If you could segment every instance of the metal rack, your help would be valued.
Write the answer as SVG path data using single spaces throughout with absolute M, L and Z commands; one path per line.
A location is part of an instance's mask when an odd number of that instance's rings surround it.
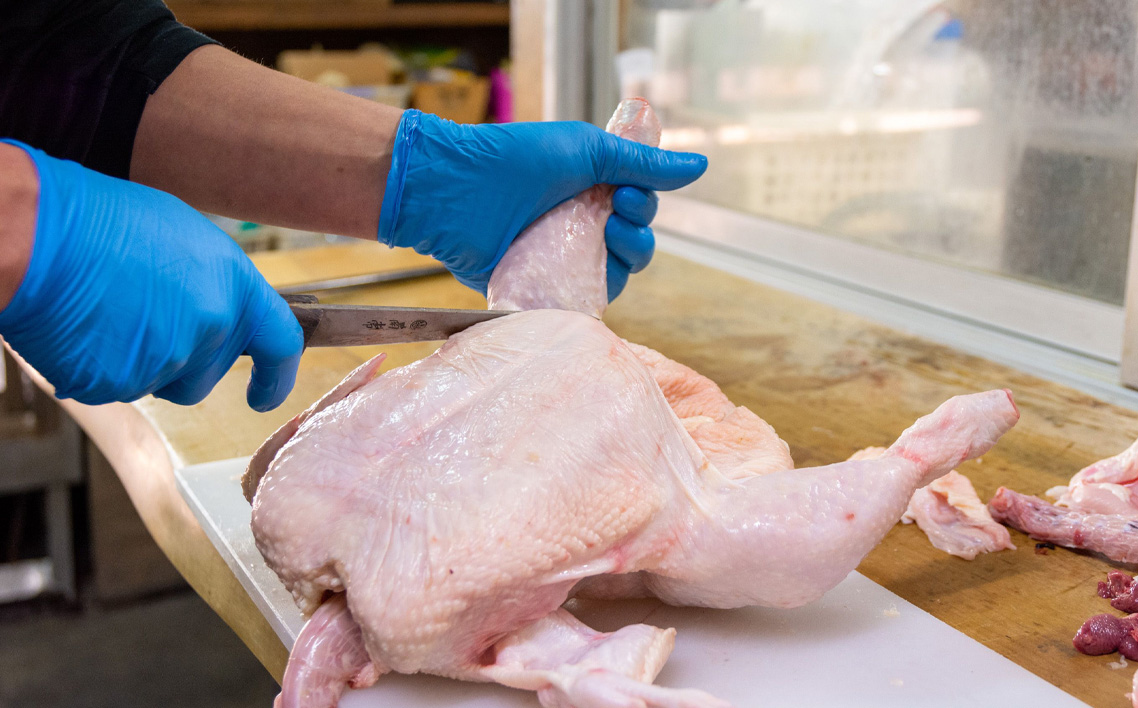
M 11 355 L 4 349 L 3 354 L 6 385 L 0 397 L 0 494 L 16 494 L 44 490 L 48 557 L 0 564 L 0 602 L 11 602 L 30 598 L 45 592 L 57 592 L 69 600 L 75 600 L 76 591 L 70 487 L 82 480 L 81 436 L 78 427 L 49 395 L 30 384 Z

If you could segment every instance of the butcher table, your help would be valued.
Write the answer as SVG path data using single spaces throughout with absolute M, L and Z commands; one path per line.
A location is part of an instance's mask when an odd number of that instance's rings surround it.
M 1001 485 L 1038 496 L 1092 461 L 1118 453 L 1138 438 L 1138 414 L 1015 370 L 895 331 L 846 313 L 662 253 L 644 273 L 635 277 L 604 319 L 616 333 L 688 365 L 717 382 L 734 403 L 747 406 L 769 422 L 789 444 L 797 466 L 811 466 L 843 460 L 860 447 L 889 444 L 907 425 L 953 395 L 995 388 L 1012 388 L 1023 418 L 988 455 L 960 467 L 985 500 Z M 90 407 L 68 401 L 63 404 L 112 463 L 152 536 L 189 583 L 230 626 L 279 681 L 288 652 L 207 537 L 176 488 L 173 468 L 248 455 L 274 430 L 313 402 L 378 348 L 310 349 L 303 356 L 295 391 L 280 409 L 263 415 L 251 411 L 244 402 L 250 361 L 243 357 L 203 403 L 185 408 L 150 398 L 135 403 Z M 897 525 L 858 568 L 863 574 L 953 627 L 1093 706 L 1122 706 L 1133 672 L 1109 668 L 1113 658 L 1076 655 L 1069 641 L 1084 617 L 1110 609 L 1094 594 L 1110 565 L 1100 558 L 1060 549 L 1040 549 L 1020 533 L 1011 533 L 1018 548 L 964 561 L 935 550 L 917 527 Z M 274 286 L 420 266 L 430 262 L 412 253 L 364 243 L 254 255 L 254 261 Z M 445 275 L 329 293 L 322 301 L 434 307 L 485 307 L 484 299 Z M 438 344 L 390 345 L 385 369 L 421 359 Z M 936 647 L 929 647 L 929 661 L 936 661 Z

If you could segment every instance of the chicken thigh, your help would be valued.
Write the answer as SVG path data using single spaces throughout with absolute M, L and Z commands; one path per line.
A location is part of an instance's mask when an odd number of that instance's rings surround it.
M 453 337 L 428 358 L 375 377 L 382 356 L 364 365 L 312 407 L 275 433 L 253 457 L 243 483 L 257 546 L 309 619 L 292 651 L 278 703 L 281 708 L 332 708 L 345 686 L 367 686 L 386 672 L 423 672 L 535 691 L 546 708 L 720 708 L 726 704 L 701 691 L 652 685 L 672 649 L 674 630 L 635 624 L 612 633 L 595 632 L 561 607 L 574 594 L 608 597 L 647 595 L 675 604 L 730 608 L 752 605 L 794 608 L 817 598 L 841 581 L 898 521 L 914 491 L 963 462 L 986 452 L 1019 418 L 1009 392 L 999 390 L 951 399 L 907 430 L 877 459 L 795 470 L 785 443 L 753 412 L 733 405 L 713 382 L 647 348 L 623 341 L 594 316 L 595 298 L 569 298 L 590 313 L 540 308 L 485 322 Z M 589 231 L 596 244 L 603 239 L 603 218 Z

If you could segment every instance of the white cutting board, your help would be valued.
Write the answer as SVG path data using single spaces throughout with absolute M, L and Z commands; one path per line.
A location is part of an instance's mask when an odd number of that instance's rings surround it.
M 661 686 L 701 688 L 742 708 L 837 706 L 875 708 L 948 707 L 1057 708 L 1087 705 L 855 572 L 818 602 L 792 611 L 758 608 L 729 611 L 670 607 L 653 600 L 583 604 L 573 609 L 584 622 L 606 632 L 636 621 L 678 629 L 675 651 L 657 681 Z M 293 600 L 257 552 L 249 526 L 250 508 L 241 493 L 239 480 L 249 458 L 240 458 L 175 470 L 179 489 L 206 532 L 285 645 L 291 647 L 304 622 Z M 348 692 L 341 701 L 341 708 L 422 708 L 460 706 L 472 708 L 538 708 L 533 694 L 490 685 L 464 683 L 430 676 L 387 675 L 370 689 Z

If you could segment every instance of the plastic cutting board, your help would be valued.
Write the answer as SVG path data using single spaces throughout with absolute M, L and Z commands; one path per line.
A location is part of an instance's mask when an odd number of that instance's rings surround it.
M 656 682 L 663 686 L 700 688 L 743 708 L 808 707 L 812 706 L 961 708 L 970 706 L 1063 708 L 1087 705 L 855 572 L 818 602 L 793 611 L 757 608 L 729 611 L 670 607 L 655 601 L 589 602 L 570 607 L 583 621 L 597 629 L 609 631 L 638 621 L 678 629 L 675 651 Z M 175 470 L 179 489 L 211 540 L 286 646 L 291 646 L 304 621 L 291 597 L 257 552 L 249 526 L 251 511 L 241 492 L 239 480 L 249 458 L 238 458 Z M 340 708 L 425 708 L 461 706 L 468 708 L 538 708 L 535 695 L 491 685 L 466 683 L 423 675 L 408 676 L 387 674 L 371 689 L 346 693 Z

